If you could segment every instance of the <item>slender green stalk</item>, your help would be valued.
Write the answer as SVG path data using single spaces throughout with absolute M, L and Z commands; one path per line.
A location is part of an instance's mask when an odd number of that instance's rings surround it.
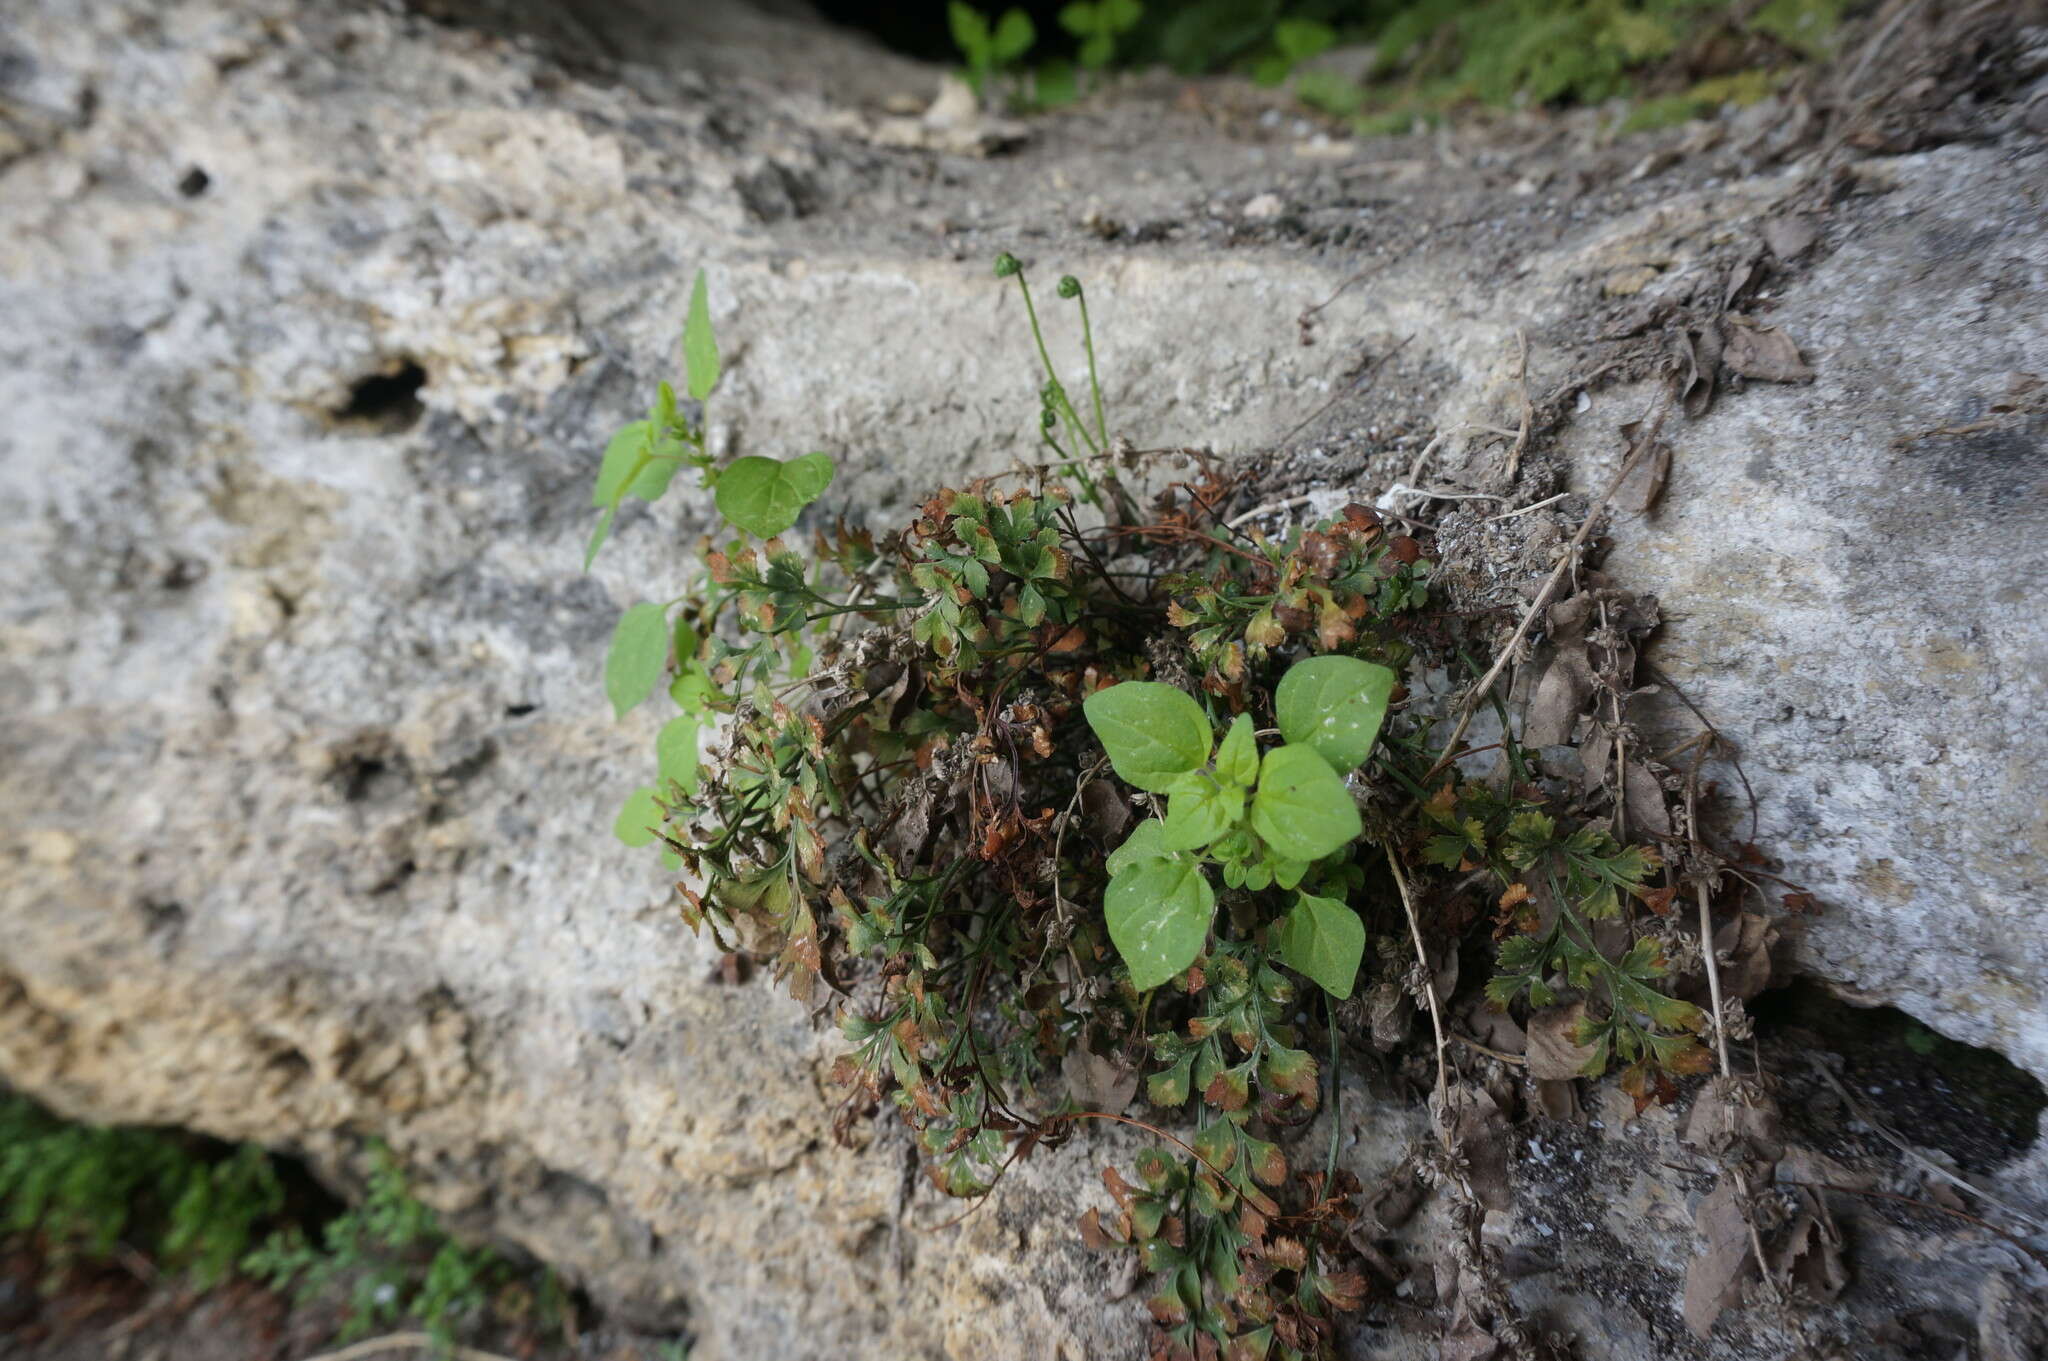
M 1330 1105 L 1331 1133 L 1326 1162 L 1324 1195 L 1330 1195 L 1337 1166 L 1341 1133 L 1341 1084 L 1339 1072 L 1340 1036 L 1334 1014 L 1334 1000 L 1328 992 L 1324 991 L 1326 1022 L 1329 1038 L 1329 1066 L 1331 1089 Z
M 1096 355 L 1092 340 L 1092 333 L 1085 293 L 1077 293 L 1083 325 L 1084 342 L 1089 364 L 1089 373 L 1093 403 L 1101 449 L 1105 449 L 1109 446 L 1102 394 L 1098 376 Z
M 1020 269 L 1016 275 L 1038 351 L 1045 371 L 1055 407 L 1062 412 L 1077 436 L 1077 443 L 1086 443 L 1097 455 L 1103 451 L 1079 419 L 1065 393 L 1052 364 L 1025 275 Z
M 1044 440 L 1063 461 L 1060 468 L 1061 472 L 1076 479 L 1081 487 L 1081 500 L 1088 504 L 1100 505 L 1100 497 L 1095 483 L 1086 470 L 1085 465 L 1061 446 L 1048 428 L 1041 432 Z

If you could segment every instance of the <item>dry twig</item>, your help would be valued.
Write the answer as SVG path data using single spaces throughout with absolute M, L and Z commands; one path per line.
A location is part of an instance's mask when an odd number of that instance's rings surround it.
M 439 1340 L 424 1332 L 393 1333 L 312 1357 L 307 1361 L 356 1361 L 388 1352 L 434 1352 L 450 1361 L 512 1361 L 502 1355 Z
M 1467 696 L 1451 736 L 1440 755 L 1420 783 L 1426 785 L 1450 765 L 1476 711 L 1515 654 L 1536 619 L 1543 613 L 1566 574 L 1570 571 L 1592 529 L 1613 502 L 1625 480 L 1656 443 L 1669 408 L 1671 388 L 1667 385 L 1660 393 L 1636 443 L 1609 484 L 1599 502 L 1593 506 L 1565 550 L 1555 568 L 1525 612 L 1520 623 L 1478 685 Z

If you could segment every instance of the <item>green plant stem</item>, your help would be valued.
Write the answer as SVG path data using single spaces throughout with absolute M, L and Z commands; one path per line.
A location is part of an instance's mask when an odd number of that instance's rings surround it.
M 1091 390 L 1101 449 L 1106 449 L 1109 444 L 1104 413 L 1104 407 L 1097 369 L 1097 362 L 1085 292 L 1078 296 L 1083 325 L 1084 343 L 1088 359 Z
M 892 598 L 841 604 L 806 616 L 805 623 L 813 623 L 829 618 L 850 613 L 886 612 L 898 610 L 919 608 L 930 602 L 924 598 L 901 600 Z
M 1329 1189 L 1336 1172 L 1341 1134 L 1341 1084 L 1339 1071 L 1340 1039 L 1334 1011 L 1334 1000 L 1326 990 L 1323 995 L 1325 1004 L 1326 1024 L 1329 1036 L 1329 1062 L 1331 1089 L 1330 1108 L 1332 1128 L 1325 1169 L 1325 1195 L 1329 1194 Z
M 1066 450 L 1048 430 L 1041 430 L 1041 438 L 1064 460 L 1058 471 L 1077 479 L 1081 486 L 1081 499 L 1088 504 L 1101 505 L 1100 496 L 1095 484 L 1082 463 Z
M 1020 269 L 1016 275 L 1026 308 L 1035 343 L 1049 383 L 1052 388 L 1057 405 L 1074 431 L 1080 443 L 1086 443 L 1096 455 L 1102 452 L 1075 413 L 1052 364 L 1025 275 Z

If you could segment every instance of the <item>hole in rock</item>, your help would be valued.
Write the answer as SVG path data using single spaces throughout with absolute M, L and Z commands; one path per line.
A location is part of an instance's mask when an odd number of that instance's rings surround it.
M 404 795 L 413 786 L 410 764 L 389 737 L 375 730 L 370 730 L 343 741 L 331 749 L 326 781 L 348 802 L 357 803 L 390 800 Z
M 337 423 L 372 427 L 381 433 L 394 434 L 410 429 L 422 418 L 425 408 L 417 396 L 427 381 L 427 373 L 418 363 L 407 359 L 384 371 L 365 376 L 353 385 L 348 400 L 332 414 Z
M 370 893 L 375 896 L 396 892 L 418 871 L 416 861 L 407 857 L 394 866 L 379 882 L 372 886 Z
M 380 779 L 388 773 L 388 768 L 383 762 L 367 757 L 350 757 L 337 767 L 334 778 L 345 799 L 350 802 L 360 802 L 367 799 Z
M 2048 1094 L 2038 1080 L 1996 1052 L 1950 1040 L 1895 1007 L 1859 1007 L 1842 1000 L 1817 982 L 1802 979 L 1758 996 L 1748 1005 L 1769 1067 L 1801 1082 L 1814 1082 L 1803 1057 L 1818 1050 L 1842 1056 L 1840 1079 L 1860 1108 L 1845 1117 L 1874 1117 L 1910 1143 L 1949 1154 L 1967 1172 L 1985 1172 L 2021 1155 L 2034 1145 Z M 1813 1089 L 1816 1110 L 1839 1101 L 1823 1082 Z M 1815 1112 L 1791 1103 L 1787 1116 L 1811 1119 Z
M 189 168 L 178 182 L 178 190 L 181 195 L 190 198 L 198 197 L 206 192 L 211 182 L 210 177 L 204 169 L 195 165 Z
M 138 904 L 145 923 L 145 930 L 149 935 L 175 934 L 182 930 L 187 920 L 187 911 L 183 904 L 176 901 L 145 898 Z

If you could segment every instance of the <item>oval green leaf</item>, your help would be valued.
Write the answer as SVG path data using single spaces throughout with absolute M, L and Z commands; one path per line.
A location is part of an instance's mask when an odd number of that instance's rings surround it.
M 1255 740 L 1253 721 L 1248 714 L 1240 714 L 1233 720 L 1216 752 L 1215 767 L 1219 779 L 1243 789 L 1249 789 L 1256 782 L 1259 758 Z
M 1231 829 L 1243 812 L 1244 792 L 1240 787 L 1221 784 L 1206 773 L 1198 771 L 1183 776 L 1172 787 L 1164 827 L 1164 844 L 1169 851 L 1196 850 L 1210 845 Z
M 991 40 L 986 18 L 976 9 L 960 0 L 951 0 L 948 10 L 949 23 L 954 42 L 971 61 L 977 60 Z
M 1084 703 L 1084 714 L 1120 778 L 1142 791 L 1164 793 L 1178 776 L 1202 767 L 1208 759 L 1211 743 L 1210 723 L 1197 702 L 1177 688 L 1159 682 L 1124 682 L 1095 692 Z
M 609 506 L 601 511 L 599 518 L 586 544 L 583 561 L 583 570 L 587 573 L 608 536 L 615 516 L 615 511 Z
M 662 811 L 657 801 L 657 791 L 651 787 L 641 787 L 631 794 L 615 820 L 614 835 L 629 847 L 645 846 L 655 839 L 655 830 L 663 821 Z
M 996 64 L 1006 64 L 1019 58 L 1032 47 L 1036 37 L 1035 27 L 1029 15 L 1020 9 L 1012 8 L 1004 14 L 996 26 L 992 37 L 990 55 Z
M 1313 862 L 1356 840 L 1363 830 L 1358 809 L 1342 779 L 1314 750 L 1304 745 L 1287 745 L 1269 751 L 1262 762 L 1260 780 L 1252 805 L 1252 827 L 1276 854 L 1289 860 Z
M 1275 942 L 1280 961 L 1319 984 L 1331 997 L 1341 1000 L 1351 997 L 1367 938 L 1364 925 L 1356 911 L 1342 901 L 1303 893 L 1275 930 Z
M 834 465 L 828 454 L 814 453 L 786 461 L 752 455 L 737 460 L 719 473 L 714 498 L 720 514 L 732 525 L 764 539 L 776 536 L 793 525 L 804 507 L 821 495 L 834 478 Z
M 592 494 L 592 505 L 599 508 L 615 507 L 625 494 L 625 490 L 643 470 L 642 460 L 650 453 L 650 423 L 640 419 L 623 426 L 607 444 Z
M 1284 675 L 1275 692 L 1276 718 L 1285 741 L 1310 747 L 1341 775 L 1364 763 L 1383 724 L 1396 674 L 1389 668 L 1347 656 L 1322 656 L 1299 662 Z
M 1163 984 L 1195 962 L 1206 940 L 1214 907 L 1214 893 L 1195 860 L 1177 859 L 1144 859 L 1113 879 L 1105 895 L 1105 916 L 1111 939 L 1130 971 L 1133 985 L 1143 991 Z
M 1164 824 L 1160 819 L 1152 818 L 1140 823 L 1130 834 L 1120 848 L 1107 857 L 1106 868 L 1113 878 L 1122 875 L 1131 867 L 1142 861 L 1164 858 L 1171 853 L 1164 841 Z
M 605 666 L 605 688 L 617 717 L 621 717 L 649 697 L 660 680 L 667 661 L 670 639 L 663 605 L 643 601 L 628 608 L 617 623 Z
M 695 793 L 699 764 L 699 726 L 695 718 L 688 715 L 680 715 L 666 722 L 657 736 L 656 745 L 658 770 L 662 779 L 680 785 L 686 793 Z
M 721 373 L 720 358 L 708 311 L 707 279 L 701 268 L 695 276 L 684 332 L 683 345 L 687 387 L 691 397 L 700 402 L 704 401 L 716 386 Z

